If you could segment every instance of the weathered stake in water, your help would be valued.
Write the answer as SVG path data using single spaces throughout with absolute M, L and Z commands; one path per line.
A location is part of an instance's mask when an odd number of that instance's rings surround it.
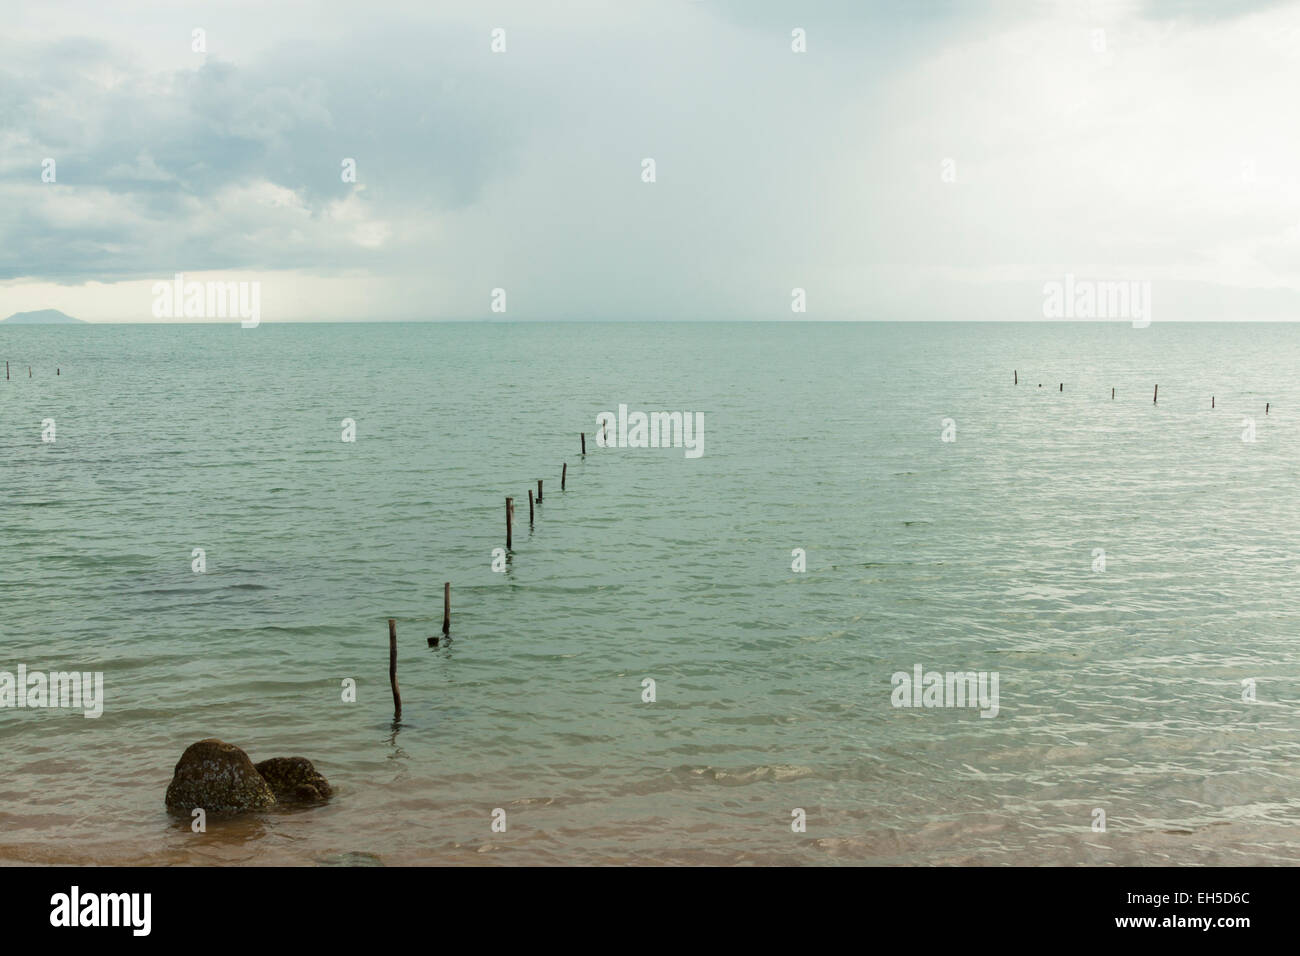
M 529 505 L 530 527 L 534 524 L 534 498 L 532 490 L 529 488 L 528 495 Z
M 450 582 L 444 582 L 444 610 L 442 630 L 442 636 L 449 636 L 450 610 Z M 436 634 L 427 637 L 427 645 L 434 648 L 438 647 L 440 643 L 440 636 Z
M 512 550 L 512 533 L 513 511 L 513 497 L 506 497 L 506 538 L 507 550 Z
M 397 679 L 397 645 L 395 627 L 395 619 L 388 619 L 390 654 L 390 680 L 394 702 L 394 722 L 399 722 L 402 714 L 402 708 L 400 692 Z
M 538 479 L 537 484 L 537 501 L 539 505 L 542 501 L 543 489 L 543 481 L 540 479 Z
M 562 477 L 561 488 L 564 492 L 566 486 L 567 472 L 567 463 L 563 463 L 562 468 Z
M 585 433 L 581 433 L 581 452 L 584 457 L 586 453 L 585 440 Z
M 1158 384 L 1156 384 L 1153 395 L 1153 404 L 1158 403 Z

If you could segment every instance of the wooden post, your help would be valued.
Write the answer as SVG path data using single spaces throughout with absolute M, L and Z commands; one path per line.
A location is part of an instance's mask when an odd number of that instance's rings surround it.
M 29 378 L 33 377 L 32 376 L 31 366 L 29 364 Z
M 585 440 L 585 433 L 581 433 L 581 452 L 584 457 L 586 453 Z
M 1158 384 L 1156 384 L 1153 395 L 1153 404 L 1158 403 Z
M 450 619 L 450 582 L 445 582 L 444 587 L 444 613 L 442 631 L 444 635 L 449 635 Z
M 397 648 L 395 626 L 395 619 L 388 619 L 390 654 L 390 679 L 395 707 L 394 719 L 395 723 L 400 721 L 402 712 L 401 698 L 397 678 Z
M 1063 383 L 1060 383 L 1059 390 L 1061 392 L 1063 392 Z
M 60 369 L 56 367 L 56 376 L 60 375 L 61 374 Z
M 1266 415 L 1268 415 L 1269 411 L 1270 403 L 1266 403 Z
M 1013 370 L 1014 379 L 1013 380 L 1013 384 L 1018 385 L 1018 370 Z
M 532 526 L 534 522 L 534 499 L 532 490 L 530 488 L 528 492 L 530 521 L 530 526 Z
M 543 493 L 543 481 L 540 479 L 538 479 L 537 484 L 537 502 L 539 505 L 542 501 Z
M 567 463 L 563 463 L 562 470 L 562 479 L 561 488 L 563 492 L 565 489 L 567 474 Z
M 9 375 L 9 363 L 10 362 L 6 361 L 6 380 L 9 380 L 10 376 Z
M 1112 387 L 1112 392 L 1111 399 L 1113 400 L 1115 396 L 1115 389 L 1116 388 Z
M 506 497 L 506 504 L 507 551 L 512 549 L 512 530 L 513 508 L 513 497 Z
M 1212 409 L 1216 408 L 1215 407 L 1215 398 L 1216 397 L 1212 396 Z

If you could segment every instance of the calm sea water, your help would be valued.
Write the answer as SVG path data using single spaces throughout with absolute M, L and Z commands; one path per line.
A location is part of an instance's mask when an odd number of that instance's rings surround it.
M 1295 583 L 1300 516 L 1300 328 L 1292 326 L 629 324 L 501 324 L 0 327 L 12 380 L 0 383 L 0 668 L 103 670 L 107 687 L 100 720 L 65 710 L 0 710 L 0 861 L 48 863 L 1300 863 L 1300 592 Z M 337 787 L 328 807 L 218 822 L 199 835 L 165 815 L 162 794 L 184 746 L 209 735 L 242 745 L 252 756 L 307 755 Z M 705 412 L 705 452 L 595 448 L 595 414 L 618 407 Z M 1000 673 L 1000 713 L 891 707 L 891 674 L 915 666 Z M 397 618 L 405 717 L 393 728 L 386 618 Z M 516 496 L 515 548 L 506 574 L 491 571 L 492 548 L 504 545 L 504 496 Z M 446 580 L 452 581 L 452 641 L 432 650 Z M 525 493 L 541 477 L 546 495 L 530 532 Z M 792 548 L 807 549 L 807 573 L 791 572 Z M 807 833 L 791 832 L 792 808 L 807 811 Z M 341 419 L 356 420 L 356 443 L 341 442 Z M 206 549 L 207 573 L 191 571 L 192 549 Z M 1242 702 L 1242 680 L 1255 679 L 1258 703 Z M 507 832 L 491 832 L 493 809 L 506 810 Z M 641 702 L 645 677 L 657 681 L 657 702 Z M 956 442 L 940 441 L 943 418 L 955 420 Z M 40 441 L 45 418 L 56 420 L 56 443 Z M 357 702 L 340 699 L 344 679 L 357 681 Z M 1245 417 L 1254 418 L 1257 442 L 1242 442 Z M 1092 832 L 1095 808 L 1106 811 L 1106 833 Z

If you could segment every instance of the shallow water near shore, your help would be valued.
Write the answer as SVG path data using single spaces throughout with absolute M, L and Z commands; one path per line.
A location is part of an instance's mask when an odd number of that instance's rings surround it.
M 796 864 L 1259 864 L 1300 862 L 1300 596 L 1293 582 L 1300 517 L 1300 327 L 1290 325 L 876 324 L 354 324 L 333 325 L 4 327 L 0 339 L 13 378 L 0 382 L 0 669 L 103 671 L 105 712 L 0 708 L 0 862 L 68 864 L 771 863 Z M 165 814 L 162 795 L 184 747 L 209 735 L 240 745 L 253 758 L 306 755 L 336 788 L 328 806 L 212 821 L 203 835 Z M 704 451 L 595 447 L 595 415 L 618 407 L 704 413 Z M 891 674 L 925 670 L 999 672 L 999 711 L 891 706 Z M 404 718 L 393 727 L 386 618 L 396 618 Z M 492 550 L 504 545 L 504 496 L 516 497 L 514 550 L 505 574 L 491 571 Z M 428 649 L 441 624 L 443 581 L 452 581 L 452 640 Z M 526 496 L 541 477 L 546 491 L 530 531 Z M 807 811 L 807 833 L 791 832 L 792 809 Z M 807 573 L 791 571 L 794 548 L 807 549 Z M 356 420 L 356 442 L 340 441 L 343 418 Z M 57 441 L 41 442 L 42 420 L 56 420 Z M 507 832 L 490 830 L 495 808 L 506 810 Z M 191 570 L 193 548 L 205 549 L 206 573 Z M 357 681 L 356 703 L 341 700 L 346 678 Z M 642 702 L 644 678 L 656 681 L 656 702 Z

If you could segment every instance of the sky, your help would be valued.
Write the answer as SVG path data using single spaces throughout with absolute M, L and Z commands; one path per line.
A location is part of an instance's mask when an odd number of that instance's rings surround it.
M 262 320 L 1043 320 L 1044 284 L 1064 278 L 1149 282 L 1155 321 L 1300 319 L 1300 2 L 1221 0 L 871 2 L 856 0 L 432 0 L 393 2 L 17 0 L 0 35 L 0 315 L 52 307 L 90 321 L 179 321 L 154 315 L 155 284 L 174 280 L 259 282 Z M 800 288 L 806 312 L 791 309 Z

